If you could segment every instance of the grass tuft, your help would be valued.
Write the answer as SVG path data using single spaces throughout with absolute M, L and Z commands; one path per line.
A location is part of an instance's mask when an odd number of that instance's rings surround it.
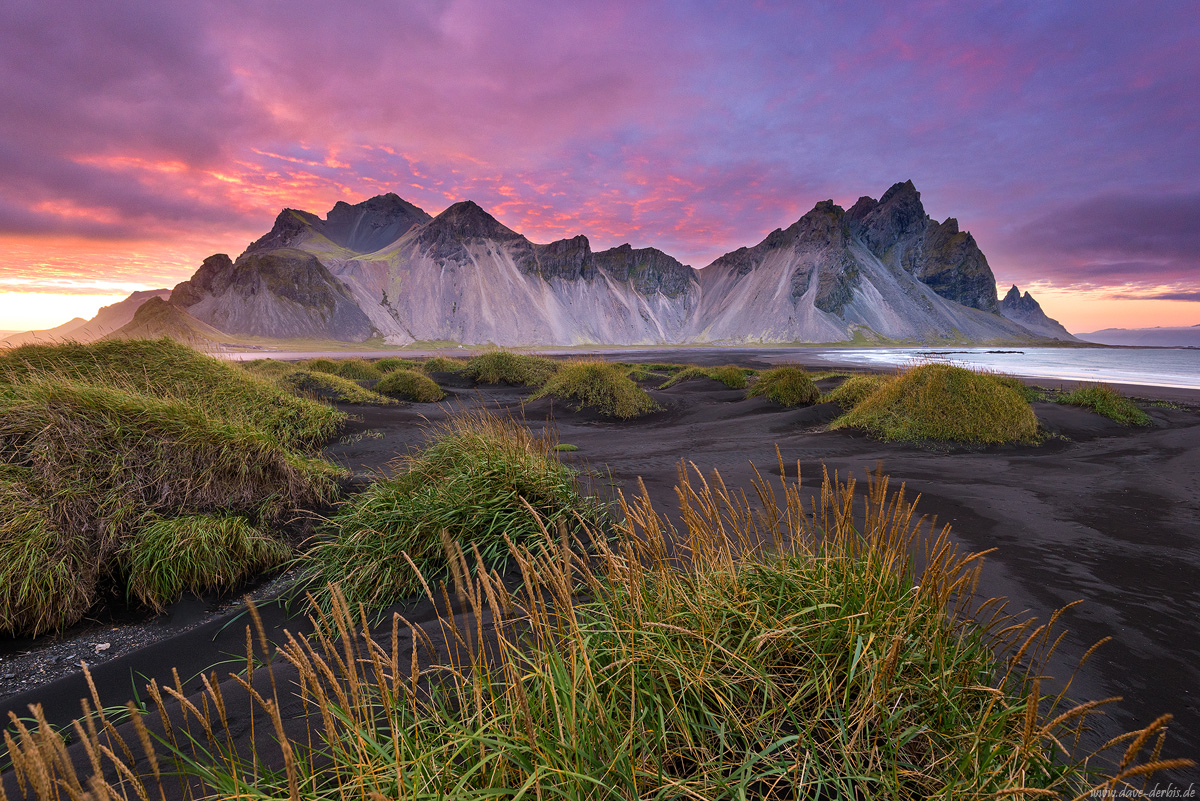
M 782 366 L 759 373 L 757 379 L 747 393 L 747 397 L 764 396 L 776 403 L 788 407 L 812 405 L 820 399 L 820 392 L 813 380 L 800 368 L 792 366 Z
M 421 369 L 420 363 L 413 360 L 394 357 L 385 357 L 374 361 L 373 365 L 379 373 L 385 374 L 394 370 L 403 369 L 410 370 Z
M 575 361 L 564 364 L 531 399 L 554 397 L 577 400 L 582 408 L 592 408 L 606 416 L 625 419 L 641 416 L 658 410 L 658 404 L 628 376 L 623 368 L 616 364 L 605 361 Z
M 143 604 L 157 611 L 162 611 L 186 592 L 223 591 L 233 589 L 252 576 L 286 562 L 291 552 L 286 545 L 255 527 L 245 517 L 225 515 L 193 515 L 153 520 L 141 528 L 128 542 L 121 557 L 128 570 L 128 592 Z
M 422 403 L 436 402 L 444 398 L 445 394 L 433 380 L 423 373 L 408 369 L 396 369 L 387 373 L 374 387 L 374 391 L 385 396 Z
M 747 377 L 755 372 L 735 365 L 724 365 L 713 368 L 709 371 L 709 377 L 724 384 L 731 389 L 743 389 L 747 387 Z
M 23 633 L 32 636 L 61 628 L 78 620 L 94 602 L 96 594 L 95 564 L 89 557 L 85 538 L 74 532 L 65 532 L 53 522 L 51 511 L 38 493 L 32 492 L 28 485 L 28 472 L 0 466 L 0 631 Z
M 883 440 L 992 444 L 1035 441 L 1038 429 L 1037 420 L 1023 393 L 1004 378 L 943 364 L 925 364 L 907 370 L 890 380 L 833 423 L 831 428 L 859 428 Z
M 338 360 L 322 357 L 300 361 L 298 367 L 305 370 L 330 374 L 334 375 L 338 375 L 339 364 Z
M 479 383 L 488 384 L 505 384 L 540 387 L 560 368 L 559 363 L 550 359 L 500 350 L 496 350 L 479 355 L 469 360 L 464 369 L 466 375 Z
M 708 378 L 720 382 L 733 389 L 741 389 L 746 388 L 748 375 L 753 375 L 755 371 L 733 365 L 724 365 L 719 367 L 707 368 L 696 366 L 689 366 L 677 372 L 660 385 L 658 389 L 666 389 L 685 381 L 701 378 Z
M 467 360 L 457 359 L 439 356 L 435 356 L 427 359 L 419 366 L 423 370 L 427 373 L 440 372 L 459 372 L 465 369 L 467 365 Z
M 1151 424 L 1151 418 L 1130 400 L 1103 383 L 1096 385 L 1080 387 L 1063 395 L 1057 400 L 1061 403 L 1087 408 L 1103 416 L 1127 426 L 1147 426 Z
M 280 386 L 300 395 L 310 395 L 324 400 L 363 405 L 395 405 L 396 400 L 364 388 L 353 380 L 329 373 L 304 369 L 297 369 L 280 377 L 278 381 Z
M 861 375 L 853 375 L 848 378 L 825 397 L 827 401 L 838 403 L 846 411 L 850 411 L 885 384 L 893 378 L 891 376 L 872 374 L 865 374 Z
M 392 478 L 379 479 L 331 518 L 329 538 L 315 545 L 311 553 L 318 582 L 338 584 L 348 600 L 370 606 L 388 605 L 421 591 L 421 580 L 409 561 L 430 577 L 443 577 L 446 567 L 443 532 L 467 549 L 477 548 L 488 568 L 505 564 L 510 554 L 506 539 L 519 543 L 539 539 L 544 525 L 554 530 L 560 523 L 574 529 L 580 522 L 597 523 L 600 506 L 580 493 L 574 472 L 559 462 L 553 453 L 554 441 L 547 435 L 536 435 L 515 421 L 482 413 L 460 414 L 435 427 L 432 445 L 397 463 L 398 471 Z
M 383 369 L 378 364 L 358 357 L 338 360 L 336 374 L 344 378 L 357 381 L 379 380 L 383 375 Z

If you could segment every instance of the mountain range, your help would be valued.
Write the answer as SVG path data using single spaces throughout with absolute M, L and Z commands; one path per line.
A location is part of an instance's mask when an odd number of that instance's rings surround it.
M 1135 329 L 1107 328 L 1092 332 L 1079 334 L 1078 338 L 1084 341 L 1101 344 L 1114 345 L 1160 347 L 1185 347 L 1200 348 L 1200 325 L 1186 327 L 1180 326 L 1171 327 L 1167 326 Z
M 938 222 L 929 217 L 911 180 L 893 185 L 878 200 L 863 196 L 848 210 L 824 200 L 790 226 L 770 232 L 761 242 L 726 254 L 697 270 L 654 248 L 617 247 L 595 252 L 584 235 L 540 245 L 507 227 L 471 201 L 458 202 L 435 217 L 390 192 L 355 205 L 340 202 L 323 218 L 303 210 L 283 209 L 271 229 L 235 259 L 216 253 L 165 298 L 159 293 L 113 336 L 149 335 L 160 329 L 167 335 L 202 338 L 318 339 L 354 343 L 376 338 L 393 345 L 442 342 L 520 346 L 812 343 L 857 342 L 864 344 L 1075 341 L 1066 329 L 1045 315 L 1035 300 L 1015 287 L 999 299 L 993 273 L 973 237 L 952 218 Z

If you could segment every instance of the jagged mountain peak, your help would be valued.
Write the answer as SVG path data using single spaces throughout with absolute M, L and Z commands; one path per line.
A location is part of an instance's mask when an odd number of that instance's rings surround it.
M 322 234 L 340 246 L 359 253 L 371 253 L 384 248 L 417 226 L 428 222 L 431 218 L 429 214 L 395 194 L 389 192 L 353 205 L 340 201 L 328 212 L 323 225 L 316 226 Z
M 371 253 L 387 246 L 415 227 L 429 221 L 431 215 L 393 193 L 388 193 L 369 198 L 357 204 L 338 201 L 323 219 L 312 213 L 287 207 L 278 215 L 270 232 L 250 245 L 244 253 L 263 251 L 296 246 L 312 233 L 319 234 L 339 246 L 358 253 Z
M 1001 302 L 1001 309 L 1018 310 L 1025 312 L 1033 312 L 1042 313 L 1041 306 L 1027 290 L 1023 295 L 1015 283 L 1008 291 Z
M 901 182 L 894 183 L 884 194 L 879 201 L 881 205 L 896 201 L 912 204 L 913 202 L 920 203 L 920 193 L 916 188 L 912 180 L 908 180 Z
M 493 216 L 472 200 L 465 200 L 455 203 L 433 218 L 426 230 L 434 229 L 451 231 L 463 238 L 476 238 L 509 239 L 520 237 L 516 232 L 501 223 Z
M 638 294 L 645 296 L 660 294 L 670 297 L 678 297 L 684 293 L 696 282 L 695 271 L 668 254 L 655 248 L 633 248 L 628 242 L 616 247 L 596 253 L 594 257 L 596 265 L 604 270 L 615 280 L 622 282 L 630 281 Z
M 1061 324 L 1046 315 L 1040 305 L 1028 291 L 1023 294 L 1014 283 L 998 305 L 998 312 L 1004 317 L 1048 338 L 1071 341 L 1077 340 Z
M 909 180 L 895 184 L 886 191 L 878 202 L 867 202 L 870 198 L 861 198 L 852 209 L 851 223 L 855 231 L 872 250 L 885 249 L 889 244 L 905 238 L 922 233 L 929 219 L 914 184 Z
M 472 200 L 463 200 L 452 205 L 434 217 L 419 230 L 416 241 L 429 257 L 435 260 L 447 260 L 460 261 L 469 257 L 464 246 L 470 241 L 487 240 L 502 243 L 515 243 L 527 249 L 532 247 L 527 239 L 501 223 Z M 523 260 L 529 263 L 533 256 L 526 252 Z
M 784 240 L 789 242 L 802 241 L 818 244 L 829 244 L 835 241 L 839 243 L 848 232 L 845 211 L 831 200 L 825 200 L 819 202 L 808 212 L 782 232 Z
M 295 243 L 302 237 L 314 229 L 315 225 L 320 223 L 320 219 L 311 213 L 301 210 L 290 208 L 284 208 L 277 216 L 271 229 L 268 233 L 253 242 L 245 249 L 244 253 L 269 250 L 284 247 L 289 247 Z

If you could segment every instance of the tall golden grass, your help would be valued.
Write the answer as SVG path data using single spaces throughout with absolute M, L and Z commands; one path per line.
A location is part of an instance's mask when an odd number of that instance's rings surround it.
M 453 584 L 423 589 L 440 614 L 435 623 L 419 627 L 394 613 L 389 635 L 372 636 L 365 609 L 351 607 L 338 592 L 310 640 L 289 636 L 276 655 L 298 678 L 286 684 L 278 662 L 260 663 L 269 647 L 258 619 L 258 654 L 248 642 L 246 667 L 225 685 L 205 677 L 203 693 L 188 695 L 181 684 L 147 687 L 148 712 L 130 706 L 131 724 L 116 726 L 93 693 L 72 733 L 87 758 L 75 758 L 41 716 L 4 738 L 24 795 L 40 799 L 157 799 L 172 796 L 238 799 L 863 798 L 1080 798 L 1134 787 L 1157 770 L 1182 767 L 1187 761 L 1160 759 L 1167 718 L 1111 741 L 1119 767 L 1109 776 L 1089 774 L 1072 750 L 1081 726 L 1099 703 L 1070 704 L 1067 691 L 1043 695 L 1040 670 L 1061 639 L 1053 624 L 1013 619 L 997 601 L 975 602 L 981 553 L 960 554 L 947 533 L 917 519 L 914 503 L 875 474 L 862 494 L 854 481 L 825 476 L 818 494 L 806 494 L 797 478 L 773 483 L 756 472 L 750 495 L 681 466 L 678 488 L 680 531 L 657 511 L 645 492 L 621 503 L 625 519 L 612 536 L 572 537 L 563 525 L 536 547 L 511 546 L 522 580 L 516 586 L 484 568 L 468 570 L 479 554 L 445 539 Z M 309 725 L 304 736 L 288 738 L 290 695 L 303 699 Z M 234 710 L 230 693 L 247 695 L 250 709 Z M 912 570 L 915 553 L 924 565 L 918 582 Z

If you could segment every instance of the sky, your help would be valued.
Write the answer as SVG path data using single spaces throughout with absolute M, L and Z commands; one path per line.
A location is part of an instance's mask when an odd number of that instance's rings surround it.
M 953 217 L 980 242 L 1003 292 L 1015 282 L 1072 331 L 1200 323 L 1200 4 L 1193 2 L 621 2 L 430 0 L 358 2 L 0 0 L 0 331 L 51 327 L 142 289 L 174 286 L 214 252 L 238 255 L 287 206 L 324 214 L 338 199 L 353 203 L 390 190 L 434 214 L 459 200 L 473 199 L 510 227 L 541 243 L 583 232 L 596 250 L 625 243 L 657 247 L 698 268 L 795 220 L 822 199 L 846 206 L 911 178 L 934 219 Z

